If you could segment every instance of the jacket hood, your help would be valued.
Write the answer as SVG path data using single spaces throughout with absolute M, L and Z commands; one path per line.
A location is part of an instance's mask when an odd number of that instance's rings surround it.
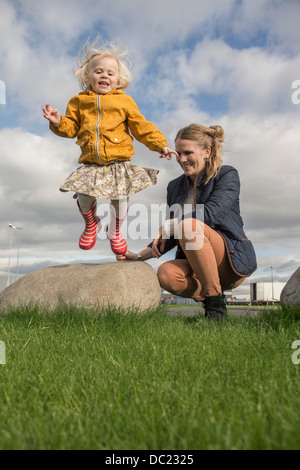
M 116 94 L 125 94 L 123 90 L 115 88 L 109 92 L 104 95 L 100 95 L 102 96 L 106 96 Z M 93 95 L 97 96 L 99 94 L 91 90 L 85 90 L 81 92 L 80 91 L 79 95 Z

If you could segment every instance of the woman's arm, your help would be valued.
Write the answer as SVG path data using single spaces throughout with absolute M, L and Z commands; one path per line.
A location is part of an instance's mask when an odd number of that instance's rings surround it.
M 136 261 L 138 260 L 145 261 L 152 258 L 158 258 L 172 249 L 177 245 L 176 241 L 173 236 L 169 239 L 162 238 L 162 227 L 161 227 L 151 243 L 144 249 L 137 254 L 129 251 L 124 255 L 117 255 L 117 261 Z
M 141 261 L 145 261 L 152 258 L 152 249 L 149 247 L 146 248 L 137 254 L 129 251 L 124 255 L 117 255 L 116 257 L 117 261 L 136 261 L 140 260 Z
M 238 207 L 240 188 L 240 181 L 238 171 L 234 168 L 231 167 L 228 171 L 219 177 L 209 198 L 205 203 L 204 208 L 204 222 L 208 224 L 220 224 L 228 214 L 232 210 L 234 206 Z

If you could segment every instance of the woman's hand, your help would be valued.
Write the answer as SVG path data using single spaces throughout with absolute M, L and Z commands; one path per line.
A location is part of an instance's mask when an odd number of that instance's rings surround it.
M 163 251 L 165 246 L 166 240 L 167 239 L 162 238 L 163 229 L 162 225 L 154 238 L 152 244 L 152 254 L 153 258 L 158 258 L 162 255 L 161 251 Z M 158 244 L 160 244 L 160 249 L 159 251 Z
M 45 118 L 49 120 L 51 124 L 55 125 L 55 126 L 59 124 L 61 120 L 61 116 L 60 112 L 56 109 L 51 107 L 51 105 L 50 104 L 46 104 L 45 108 L 42 108 L 44 115 Z
M 117 255 L 116 257 L 117 261 L 145 261 L 152 258 L 152 251 L 151 247 L 145 247 L 141 252 L 137 254 L 129 251 L 127 251 L 125 255 Z
M 133 261 L 137 261 L 138 259 L 138 255 L 135 253 L 128 251 L 127 251 L 125 255 L 117 255 L 116 257 L 117 261 L 126 261 L 128 260 Z
M 172 159 L 172 154 L 173 154 L 177 157 L 179 156 L 175 150 L 171 150 L 170 148 L 166 146 L 161 150 L 161 154 L 159 158 L 166 158 L 166 156 L 168 160 Z

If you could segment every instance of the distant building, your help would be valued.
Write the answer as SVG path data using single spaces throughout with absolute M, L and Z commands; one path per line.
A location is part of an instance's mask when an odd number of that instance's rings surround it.
M 199 302 L 195 302 L 193 299 L 176 296 L 163 289 L 161 291 L 161 304 L 178 305 L 182 305 L 199 306 Z
M 255 283 L 250 283 L 251 304 L 271 304 L 280 302 L 280 296 L 282 291 L 285 284 L 284 282 L 257 282 Z

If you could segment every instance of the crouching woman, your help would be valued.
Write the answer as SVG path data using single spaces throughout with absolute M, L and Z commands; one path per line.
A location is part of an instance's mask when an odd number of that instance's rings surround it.
M 184 173 L 169 183 L 167 189 L 167 203 L 169 208 L 180 207 L 181 211 L 175 211 L 159 230 L 151 245 L 138 254 L 127 252 L 125 256 L 118 257 L 118 260 L 158 258 L 177 245 L 175 260 L 167 261 L 160 265 L 157 274 L 161 286 L 170 293 L 203 302 L 206 316 L 221 321 L 226 313 L 223 291 L 234 289 L 256 270 L 256 258 L 253 245 L 244 232 L 239 203 L 240 182 L 237 170 L 231 166 L 222 165 L 222 143 L 224 139 L 224 132 L 221 126 L 206 127 L 196 124 L 192 124 L 178 131 L 175 141 L 178 163 Z

